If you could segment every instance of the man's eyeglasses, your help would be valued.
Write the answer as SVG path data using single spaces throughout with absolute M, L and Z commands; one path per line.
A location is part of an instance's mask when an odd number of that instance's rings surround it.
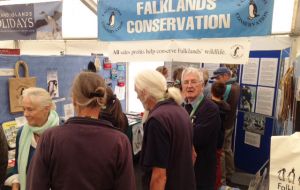
M 189 84 L 193 86 L 198 84 L 201 82 L 197 80 L 189 80 L 191 81 L 187 80 L 184 80 L 183 83 L 183 85 L 188 85 Z

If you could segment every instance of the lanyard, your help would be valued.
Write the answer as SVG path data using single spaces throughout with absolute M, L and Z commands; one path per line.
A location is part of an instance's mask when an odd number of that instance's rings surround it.
M 190 114 L 190 118 L 193 118 L 193 116 L 197 110 L 199 106 L 203 100 L 204 96 L 202 95 L 201 95 L 198 100 L 195 107 L 193 107 L 193 109 Z

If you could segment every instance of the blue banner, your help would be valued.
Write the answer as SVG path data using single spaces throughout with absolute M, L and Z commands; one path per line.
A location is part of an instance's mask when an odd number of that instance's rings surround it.
M 31 4 L 1 5 L 0 8 L 0 40 L 23 40 L 46 39 L 62 39 L 62 18 L 62 1 L 56 1 L 54 2 L 39 3 Z
M 99 0 L 98 7 L 98 38 L 103 41 L 121 41 L 144 40 L 177 39 L 221 38 L 226 37 L 260 36 L 271 34 L 273 9 L 274 0 L 149 0 Z

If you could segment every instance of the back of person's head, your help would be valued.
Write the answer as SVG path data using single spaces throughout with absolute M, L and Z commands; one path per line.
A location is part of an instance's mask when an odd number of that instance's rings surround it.
M 181 76 L 184 69 L 185 68 L 180 67 L 178 68 L 176 68 L 173 73 L 172 77 L 173 81 L 180 80 L 181 80 Z
M 26 89 L 22 92 L 22 96 L 21 101 L 24 97 L 28 97 L 31 101 L 32 102 L 37 103 L 39 106 L 44 107 L 50 106 L 51 109 L 54 110 L 56 109 L 55 103 L 53 102 L 51 97 L 50 95 L 45 89 L 37 87 L 31 87 Z
M 160 66 L 156 68 L 156 71 L 160 72 L 164 77 L 168 77 L 168 69 L 164 66 Z
M 203 68 L 201 68 L 200 71 L 202 71 L 203 75 L 204 85 L 206 86 L 207 83 L 209 79 L 209 73 L 207 69 Z
M 222 66 L 224 67 L 220 67 L 216 69 L 213 73 L 213 77 L 212 75 L 211 79 L 222 80 L 223 82 L 227 82 L 223 80 L 227 80 L 231 78 L 231 70 L 229 68 Z
M 181 80 L 183 82 L 185 76 L 189 74 L 192 74 L 196 76 L 200 82 L 201 83 L 203 84 L 204 83 L 204 79 L 202 71 L 199 70 L 199 69 L 192 67 L 187 67 L 189 68 L 185 68 L 182 73 Z
M 108 119 L 112 120 L 110 121 L 116 126 L 114 127 L 120 128 L 124 133 L 127 129 L 128 123 L 127 119 L 122 110 L 121 102 L 119 100 L 113 92 L 111 88 L 107 86 L 106 90 L 107 96 L 106 101 L 106 105 L 105 109 L 102 110 L 102 112 L 101 114 L 100 112 L 100 118 Z M 105 117 L 102 117 L 103 115 Z M 101 115 L 102 114 L 102 116 Z
M 165 77 L 158 72 L 159 71 L 148 70 L 144 70 L 137 75 L 135 79 L 135 87 L 139 90 L 145 90 L 148 94 L 150 96 L 156 100 L 157 101 L 158 101 L 165 98 L 170 98 L 174 100 L 177 104 L 181 104 L 182 100 L 182 98 L 179 89 L 178 89 L 174 87 L 167 88 L 167 83 Z
M 105 105 L 106 99 L 106 85 L 104 79 L 100 76 L 95 73 L 91 72 L 80 72 L 82 73 L 78 74 L 74 80 L 72 88 L 73 103 L 81 107 L 98 108 L 99 106 L 102 107 Z
M 216 81 L 212 84 L 211 88 L 211 92 L 212 96 L 216 97 L 217 98 L 222 99 L 224 94 L 226 90 L 226 86 L 225 83 L 224 83 L 220 81 Z
M 182 90 L 181 81 L 181 76 L 184 68 L 180 67 L 180 68 L 175 69 L 173 73 L 172 78 L 174 82 L 174 87 L 176 87 L 180 89 L 181 90 Z

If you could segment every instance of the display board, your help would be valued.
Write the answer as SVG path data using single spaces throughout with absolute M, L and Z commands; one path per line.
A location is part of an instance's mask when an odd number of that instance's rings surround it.
M 242 65 L 235 65 L 213 64 L 208 63 L 194 64 L 198 67 L 207 69 L 210 77 L 213 75 L 213 71 L 222 66 L 229 67 L 235 77 L 240 84 L 241 88 L 241 93 L 238 110 L 234 140 L 235 163 L 236 167 L 246 172 L 255 174 L 269 159 L 270 155 L 270 140 L 272 135 L 276 135 L 275 131 L 277 120 L 276 115 L 277 101 L 279 94 L 279 80 L 286 69 L 286 63 L 289 56 L 289 49 L 284 50 L 264 51 L 251 51 L 250 56 L 249 63 Z M 171 72 L 176 68 L 182 66 L 190 66 L 174 62 L 176 63 L 171 63 L 165 64 Z M 212 83 L 213 79 L 208 82 Z
M 241 91 L 240 102 L 238 108 L 235 141 L 235 163 L 236 167 L 250 173 L 255 174 L 261 167 L 264 164 L 268 161 L 270 154 L 270 141 L 272 134 L 274 123 L 276 120 L 275 115 L 276 105 L 276 101 L 278 90 L 278 80 L 281 67 L 280 68 L 281 60 L 281 53 L 280 49 L 275 51 L 250 51 L 250 60 L 249 64 L 241 66 L 241 80 L 240 78 Z
M 90 61 L 95 61 L 95 56 L 0 56 L 0 70 L 7 72 L 5 73 L 1 72 L 0 81 L 1 90 L 0 93 L 0 103 L 1 107 L 0 112 L 0 124 L 2 125 L 3 122 L 15 120 L 15 118 L 22 116 L 24 113 L 11 114 L 9 110 L 8 78 L 15 77 L 10 75 L 13 71 L 16 61 L 22 60 L 28 63 L 30 76 L 35 76 L 37 79 L 37 86 L 47 89 L 56 86 L 53 96 L 53 100 L 56 101 L 56 109 L 62 120 L 65 115 L 66 105 L 70 105 L 71 101 L 71 94 L 70 90 L 74 77 L 80 72 L 87 69 L 87 66 Z M 104 68 L 104 61 L 109 62 L 109 59 L 102 56 L 99 57 L 100 68 L 99 75 L 103 76 L 112 87 L 119 97 L 122 97 L 121 102 L 123 110 L 125 111 L 126 105 L 125 97 L 126 65 L 125 63 L 118 63 L 112 64 L 108 68 Z M 23 77 L 23 73 L 19 74 Z

